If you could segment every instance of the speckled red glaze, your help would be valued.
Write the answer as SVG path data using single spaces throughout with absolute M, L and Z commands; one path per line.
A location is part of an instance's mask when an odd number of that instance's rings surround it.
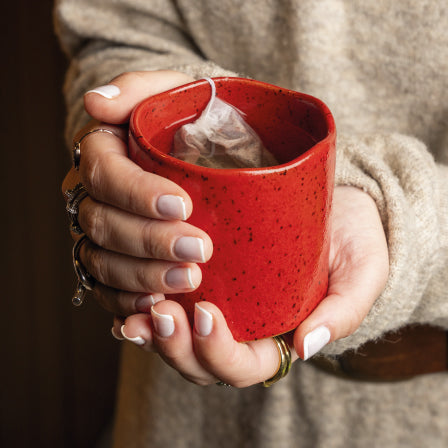
M 325 296 L 328 286 L 329 223 L 334 177 L 336 131 L 333 118 L 327 106 L 316 98 L 261 82 L 238 78 L 214 78 L 218 96 L 246 114 L 246 120 L 257 132 L 268 149 L 275 154 L 281 165 L 267 168 L 235 169 L 212 169 L 189 164 L 169 156 L 174 134 L 183 123 L 195 121 L 210 99 L 211 88 L 207 80 L 201 80 L 146 99 L 133 112 L 130 123 L 129 157 L 146 170 L 167 177 L 183 187 L 192 198 L 194 209 L 189 222 L 205 230 L 214 241 L 214 252 L 211 261 L 201 265 L 204 280 L 195 292 L 171 296 L 184 306 L 192 320 L 195 302 L 206 300 L 215 303 L 223 312 L 236 340 L 245 341 L 268 337 L 294 329 L 305 319 Z

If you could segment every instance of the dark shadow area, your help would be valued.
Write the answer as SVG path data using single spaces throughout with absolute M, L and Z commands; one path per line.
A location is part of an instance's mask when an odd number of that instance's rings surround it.
M 119 344 L 109 335 L 113 319 L 92 300 L 78 310 L 71 305 L 71 295 L 75 284 L 71 261 L 71 241 L 60 188 L 61 181 L 71 162 L 63 137 L 65 111 L 62 94 L 62 87 L 66 61 L 58 46 L 53 30 L 52 17 L 52 0 L 19 0 L 2 5 L 3 68 L 1 74 L 2 115 L 1 120 L 2 162 L 1 166 L 2 254 L 2 279 L 3 341 L 1 349 L 0 390 L 0 447 L 92 447 L 113 415 Z

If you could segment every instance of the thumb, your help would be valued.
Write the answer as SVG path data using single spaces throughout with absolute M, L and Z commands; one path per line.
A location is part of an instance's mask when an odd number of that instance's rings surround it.
M 368 312 L 374 300 L 373 296 L 363 298 L 363 300 L 357 300 L 349 293 L 340 295 L 336 294 L 328 295 L 318 306 L 312 314 L 299 326 L 294 335 L 294 345 L 300 358 L 306 361 L 318 352 L 326 345 L 331 342 L 351 334 L 357 329 Z
M 121 124 L 127 122 L 134 107 L 143 100 L 148 97 L 187 83 L 193 81 L 193 78 L 183 73 L 169 70 L 155 71 L 126 72 L 111 80 L 109 84 L 97 87 L 87 92 L 84 96 L 84 102 L 87 113 L 94 119 L 105 122 L 115 124 Z
M 310 315 L 297 329 L 294 335 L 294 345 L 299 356 L 305 360 L 310 358 L 328 343 L 353 334 L 360 325 L 385 287 L 389 273 L 389 263 L 387 242 L 376 205 L 367 194 L 351 187 L 338 187 L 335 191 L 334 208 L 332 218 L 332 229 L 330 259 L 330 270 L 328 294 Z
M 387 266 L 385 260 L 377 260 L 373 258 L 363 266 L 358 265 L 350 274 L 330 277 L 330 284 L 329 293 L 303 323 L 299 326 L 294 335 L 294 344 L 297 352 L 303 360 L 307 360 L 330 342 L 350 335 L 356 331 L 370 310 L 375 301 L 381 293 L 385 285 L 387 277 Z

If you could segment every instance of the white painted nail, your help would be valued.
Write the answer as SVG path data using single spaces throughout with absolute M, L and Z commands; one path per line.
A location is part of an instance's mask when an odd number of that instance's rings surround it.
M 191 268 L 177 267 L 169 270 L 166 274 L 165 278 L 166 284 L 172 288 L 177 289 L 192 289 L 197 288 L 193 282 Z
M 315 329 L 306 335 L 304 339 L 304 359 L 305 361 L 312 357 L 324 347 L 329 341 L 331 337 L 331 334 L 328 328 L 324 326 L 320 326 Z
M 151 311 L 153 319 L 154 326 L 157 333 L 162 337 L 170 337 L 174 332 L 175 328 L 174 319 L 171 315 L 157 313 L 152 307 Z
M 204 336 L 208 336 L 212 332 L 213 326 L 213 317 L 211 313 L 203 308 L 197 303 L 195 305 L 195 328 L 199 335 Z
M 157 203 L 157 208 L 159 213 L 164 216 L 170 219 L 177 219 L 186 220 L 186 208 L 184 200 L 182 197 L 174 195 L 163 195 L 158 198 Z
M 174 251 L 177 257 L 184 260 L 194 262 L 205 262 L 204 242 L 201 238 L 191 237 L 180 237 L 175 243 L 174 247 Z
M 86 92 L 86 94 L 91 93 L 95 93 L 100 95 L 108 99 L 112 99 L 118 96 L 121 92 L 118 86 L 110 84 L 106 85 L 100 86 Z
M 120 341 L 124 340 L 124 336 L 123 338 L 120 334 L 119 336 L 115 331 L 115 329 L 113 326 L 111 329 L 112 336 L 116 339 Z
M 139 336 L 134 337 L 130 337 L 126 336 L 124 329 L 125 329 L 125 325 L 124 324 L 121 328 L 121 332 L 124 338 L 129 341 L 132 342 L 137 345 L 140 346 L 144 345 L 146 341 L 141 337 Z

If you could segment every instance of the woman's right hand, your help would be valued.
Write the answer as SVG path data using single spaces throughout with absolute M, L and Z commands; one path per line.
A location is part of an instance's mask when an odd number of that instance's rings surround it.
M 80 253 L 81 262 L 96 280 L 94 294 L 103 307 L 118 316 L 126 316 L 141 312 L 147 313 L 154 303 L 164 298 L 164 294 L 194 290 L 201 283 L 201 271 L 196 263 L 208 261 L 212 253 L 212 242 L 205 232 L 185 222 L 192 212 L 192 203 L 187 193 L 177 185 L 166 179 L 144 171 L 128 158 L 126 126 L 133 108 L 146 97 L 192 81 L 190 77 L 182 73 L 170 71 L 124 73 L 105 85 L 86 93 L 84 98 L 86 111 L 94 118 L 75 138 L 75 142 L 95 127 L 108 129 L 116 135 L 102 132 L 91 133 L 82 140 L 79 172 L 72 168 L 63 181 L 62 190 L 66 192 L 80 182 L 86 187 L 89 196 L 80 202 L 78 219 L 82 229 L 88 237 L 88 242 L 82 245 Z M 72 234 L 74 240 L 78 239 L 79 235 Z

